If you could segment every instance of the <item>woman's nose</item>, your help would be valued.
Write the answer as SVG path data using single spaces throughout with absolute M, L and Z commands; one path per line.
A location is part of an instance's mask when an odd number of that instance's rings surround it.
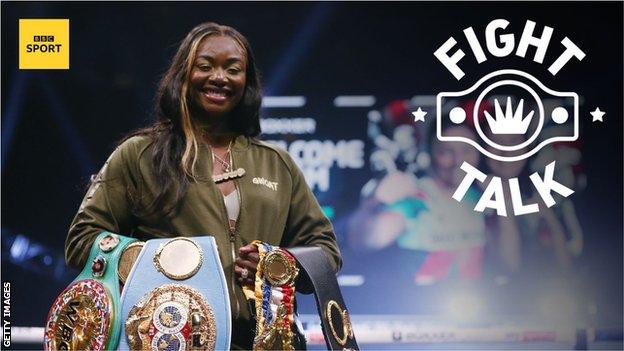
M 211 75 L 210 74 L 209 79 L 210 83 L 214 84 L 219 85 L 225 84 L 227 82 L 227 78 L 223 69 L 215 69 Z
M 455 153 L 452 153 L 449 157 L 449 164 L 453 169 L 458 168 L 459 163 L 460 159 Z

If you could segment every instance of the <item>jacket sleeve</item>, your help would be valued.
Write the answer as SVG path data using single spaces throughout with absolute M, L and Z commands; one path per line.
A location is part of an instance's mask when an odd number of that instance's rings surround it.
M 342 265 L 341 256 L 332 224 L 322 211 L 313 193 L 307 184 L 302 172 L 296 164 L 288 156 L 288 160 L 291 162 L 292 186 L 292 194 L 286 226 L 286 231 L 282 241 L 281 246 L 285 247 L 308 246 L 317 246 L 321 248 L 327 256 L 335 272 L 338 272 Z
M 79 268 L 83 267 L 88 257 L 90 249 L 97 235 L 104 231 L 130 236 L 132 229 L 131 199 L 137 194 L 137 184 L 133 169 L 139 169 L 136 165 L 137 159 L 132 139 L 128 139 L 114 150 L 97 175 L 93 178 L 79 209 L 72 222 L 65 243 L 65 258 L 68 266 Z

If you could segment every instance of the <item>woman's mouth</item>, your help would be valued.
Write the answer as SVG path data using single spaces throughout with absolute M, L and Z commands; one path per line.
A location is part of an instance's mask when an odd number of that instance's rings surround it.
M 229 92 L 227 89 L 215 88 L 208 88 L 203 90 L 202 91 L 202 95 L 210 101 L 216 103 L 221 103 L 225 101 L 229 96 Z

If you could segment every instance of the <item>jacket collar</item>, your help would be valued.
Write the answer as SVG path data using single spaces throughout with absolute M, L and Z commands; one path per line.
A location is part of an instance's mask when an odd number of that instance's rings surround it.
M 234 140 L 233 144 L 232 145 L 232 150 L 235 151 L 243 151 L 247 149 L 249 147 L 250 143 L 249 137 L 242 135 L 238 135 Z

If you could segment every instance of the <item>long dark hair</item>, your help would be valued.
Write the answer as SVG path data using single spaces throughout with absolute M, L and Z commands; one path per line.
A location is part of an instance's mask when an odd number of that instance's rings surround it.
M 260 134 L 259 112 L 262 96 L 259 76 L 251 46 L 245 37 L 236 30 L 230 27 L 207 21 L 197 26 L 190 31 L 180 45 L 167 70 L 159 82 L 155 102 L 156 121 L 151 126 L 130 133 L 122 141 L 137 135 L 149 136 L 152 140 L 151 151 L 152 170 L 157 184 L 157 191 L 151 203 L 135 206 L 135 211 L 147 215 L 169 215 L 177 209 L 181 199 L 185 194 L 191 181 L 195 180 L 195 164 L 197 160 L 201 133 L 201 129 L 191 116 L 192 100 L 189 90 L 190 74 L 194 65 L 197 48 L 203 39 L 213 35 L 226 36 L 235 40 L 246 51 L 247 65 L 245 90 L 240 101 L 227 117 L 227 124 L 230 132 L 254 138 Z

